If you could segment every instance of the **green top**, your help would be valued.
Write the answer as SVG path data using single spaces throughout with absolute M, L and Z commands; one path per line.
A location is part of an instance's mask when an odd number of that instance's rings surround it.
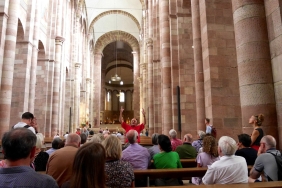
M 193 159 L 197 157 L 197 152 L 195 148 L 189 143 L 185 143 L 182 145 L 177 147 L 175 151 L 179 154 L 180 159 Z
M 154 165 L 156 169 L 167 169 L 182 168 L 182 165 L 180 161 L 179 156 L 176 152 L 172 152 L 173 151 L 169 152 L 162 152 L 154 155 L 153 159 L 154 161 Z

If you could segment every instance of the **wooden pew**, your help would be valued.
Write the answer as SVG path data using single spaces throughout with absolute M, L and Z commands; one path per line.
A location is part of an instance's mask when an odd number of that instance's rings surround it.
M 189 179 L 192 177 L 203 177 L 205 174 L 207 170 L 207 168 L 205 167 L 200 168 L 194 167 L 190 168 L 186 168 L 170 169 L 154 169 L 138 170 L 134 170 L 135 179 L 146 179 L 147 181 L 147 185 L 149 185 L 150 180 L 153 180 L 159 178 L 176 178 Z M 252 167 L 253 166 L 248 166 L 248 171 L 250 171 Z
M 279 188 L 277 187 L 281 188 L 282 186 L 282 182 L 280 181 L 276 181 L 272 182 L 261 182 L 255 183 L 237 184 L 223 184 L 205 185 L 199 185 L 175 186 L 168 186 L 164 187 L 162 186 L 158 186 L 158 188 L 189 188 L 193 187 L 202 188 Z
M 140 143 L 139 144 L 143 146 L 153 146 L 152 142 L 152 138 L 151 137 L 141 136 L 140 137 Z

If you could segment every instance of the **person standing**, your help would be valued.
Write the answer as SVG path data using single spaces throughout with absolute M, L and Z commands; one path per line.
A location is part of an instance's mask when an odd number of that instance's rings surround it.
M 210 123 L 210 119 L 209 118 L 205 118 L 206 132 L 206 134 L 211 134 L 212 132 L 212 126 L 214 126 Z
M 264 115 L 262 114 L 258 114 L 260 115 L 252 116 L 251 116 L 249 120 L 249 124 L 253 124 L 252 125 L 254 129 L 251 136 L 251 147 L 258 151 L 260 146 L 260 141 L 264 135 L 263 131 L 261 127 L 262 123 L 264 120 Z
M 129 130 L 136 130 L 138 134 L 138 143 L 140 143 L 140 134 L 141 132 L 144 128 L 146 124 L 145 112 L 143 108 L 142 111 L 142 112 L 144 119 L 144 123 L 139 124 L 138 125 L 137 120 L 138 119 L 134 118 L 130 121 L 130 125 L 125 122 L 122 116 L 122 114 L 124 110 L 122 106 L 121 105 L 120 114 L 119 120 L 123 129 L 125 130 L 126 134 L 127 134 Z M 127 142 L 128 142 L 127 138 L 126 141 Z

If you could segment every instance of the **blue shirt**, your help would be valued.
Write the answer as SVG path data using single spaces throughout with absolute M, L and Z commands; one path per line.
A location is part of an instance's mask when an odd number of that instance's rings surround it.
M 147 149 L 143 147 L 136 143 L 132 144 L 130 144 L 126 149 L 122 151 L 122 160 L 125 161 L 129 162 L 132 165 L 133 169 L 147 169 L 150 163 L 151 159 L 151 157 Z
M 16 187 L 25 188 L 58 188 L 58 186 L 55 180 L 50 176 L 45 174 L 41 174 L 34 171 L 34 169 L 33 169 L 28 166 L 16 166 L 18 167 L 0 168 L 0 188 L 18 188 Z
M 45 152 L 49 154 L 49 156 L 58 149 L 51 148 Z

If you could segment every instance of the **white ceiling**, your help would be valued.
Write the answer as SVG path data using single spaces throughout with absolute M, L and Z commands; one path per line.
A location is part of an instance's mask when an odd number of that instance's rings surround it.
M 88 20 L 88 28 L 92 21 L 100 14 L 106 11 L 113 10 L 122 10 L 129 13 L 136 18 L 141 26 L 142 14 L 142 6 L 140 0 L 85 0 L 87 10 Z M 136 24 L 132 19 L 127 16 L 119 14 L 111 14 L 105 16 L 100 19 L 95 23 L 94 28 L 95 41 L 97 41 L 100 36 L 110 31 L 121 30 L 127 32 L 131 34 L 139 41 L 139 30 Z

